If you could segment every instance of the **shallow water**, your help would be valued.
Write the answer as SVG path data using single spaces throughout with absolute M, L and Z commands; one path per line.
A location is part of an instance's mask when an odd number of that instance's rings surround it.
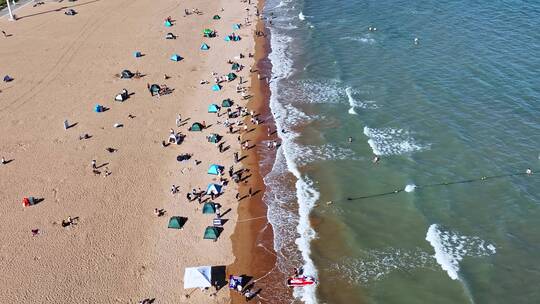
M 265 180 L 272 190 L 265 198 L 276 234 L 275 241 L 280 269 L 285 272 L 301 264 L 321 281 L 318 288 L 295 292 L 297 299 L 309 303 L 533 303 L 540 301 L 540 295 L 534 283 L 540 281 L 540 234 L 540 201 L 538 177 L 523 174 L 526 168 L 540 169 L 540 85 L 540 4 L 524 1 L 506 1 L 473 3 L 462 1 L 430 1 L 414 4 L 407 1 L 270 1 L 266 3 L 265 16 L 275 15 L 271 23 L 272 99 L 270 104 L 283 141 L 272 172 Z M 379 164 L 372 163 L 373 154 L 381 155 Z

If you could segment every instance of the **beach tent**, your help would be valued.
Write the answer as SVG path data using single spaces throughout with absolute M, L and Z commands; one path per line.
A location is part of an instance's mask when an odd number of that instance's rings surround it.
M 215 143 L 219 142 L 219 138 L 220 139 L 218 134 L 212 134 L 208 137 L 208 141 L 212 143 Z
M 218 20 L 222 18 L 218 15 L 214 15 L 213 18 L 213 20 Z
M 172 25 L 172 23 L 168 20 L 167 19 L 164 23 L 165 26 L 167 27 L 171 27 Z
M 186 267 L 184 277 L 184 289 L 195 288 L 206 288 L 212 286 L 212 268 L 209 266 L 200 266 L 198 267 Z
M 168 32 L 170 33 L 167 33 L 165 38 L 168 39 L 176 39 L 176 36 L 172 33 Z
M 241 28 L 240 24 L 233 24 L 232 28 L 234 29 L 232 30 L 240 30 L 240 26 Z
M 204 214 L 213 214 L 217 211 L 216 210 L 215 206 L 213 202 L 208 202 L 203 205 L 202 212 Z
M 210 194 L 212 193 L 216 195 L 216 194 L 220 194 L 222 191 L 222 186 L 218 184 L 209 184 L 207 188 L 206 194 Z
M 168 228 L 175 229 L 182 229 L 182 228 L 187 220 L 188 219 L 183 217 L 177 216 L 172 216 L 169 221 Z
M 204 29 L 203 34 L 204 37 L 213 37 L 215 36 L 215 32 L 213 30 L 209 29 Z
M 227 41 L 231 41 L 231 36 L 227 35 L 228 36 L 225 36 L 224 40 Z
M 94 108 L 94 111 L 97 113 L 99 113 L 104 111 L 104 107 L 102 105 L 96 104 Z
M 242 38 L 238 35 L 234 36 L 233 37 L 233 41 L 240 41 L 241 39 Z
M 232 70 L 238 70 L 240 68 L 240 64 L 238 63 L 233 63 L 232 66 Z
M 142 56 L 141 52 L 139 51 L 135 51 L 133 54 L 135 58 L 138 58 Z
M 236 79 L 237 77 L 238 76 L 234 73 L 229 73 L 227 76 L 228 81 L 232 81 Z
M 223 171 L 224 167 L 219 165 L 213 164 L 209 167 L 209 168 L 207 173 L 213 175 L 218 175 Z
M 177 54 L 173 54 L 170 58 L 170 60 L 178 62 L 178 61 L 182 60 L 182 57 Z
M 218 84 L 216 84 L 212 86 L 212 91 L 219 91 L 221 90 L 221 86 Z
M 160 89 L 161 89 L 159 85 L 155 84 L 153 84 L 149 87 L 149 91 L 153 94 L 152 95 L 156 93 L 159 93 Z
M 204 239 L 210 239 L 216 241 L 217 241 L 218 238 L 220 233 L 219 229 L 217 227 L 209 226 L 205 229 L 203 240 Z
M 205 43 L 203 43 L 200 48 L 202 50 L 209 50 L 210 47 Z
M 192 131 L 202 131 L 203 127 L 204 126 L 200 123 L 197 122 L 193 123 L 189 130 Z
M 134 75 L 131 71 L 127 70 L 123 70 L 121 73 L 121 78 L 125 79 L 129 79 L 133 77 Z
M 219 106 L 215 104 L 210 104 L 208 108 L 208 113 L 218 113 L 219 111 Z
M 222 107 L 231 107 L 233 103 L 231 99 L 224 99 L 222 102 Z

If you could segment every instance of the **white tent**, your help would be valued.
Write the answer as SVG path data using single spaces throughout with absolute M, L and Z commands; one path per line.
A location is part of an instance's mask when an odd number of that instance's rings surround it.
M 198 267 L 189 267 L 185 268 L 184 281 L 184 289 L 195 288 L 202 288 L 211 287 L 211 266 L 200 266 Z

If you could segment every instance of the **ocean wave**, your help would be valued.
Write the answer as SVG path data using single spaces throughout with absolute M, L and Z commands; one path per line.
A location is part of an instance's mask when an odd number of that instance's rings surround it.
M 355 108 L 368 109 L 377 109 L 378 107 L 375 101 L 371 100 L 361 100 L 358 95 L 370 95 L 372 91 L 372 88 L 366 89 L 360 89 L 342 85 L 339 81 L 298 81 L 288 83 L 288 85 L 282 89 L 281 93 L 286 96 L 290 96 L 293 103 L 326 104 L 332 104 L 347 103 L 354 112 Z
M 426 235 L 426 239 L 431 245 L 435 252 L 434 257 L 442 269 L 446 271 L 449 277 L 453 280 L 459 280 L 460 261 L 465 257 L 479 257 L 492 255 L 496 253 L 496 249 L 494 245 L 486 242 L 480 238 L 475 236 L 464 236 L 452 231 L 447 230 L 437 224 L 432 224 L 429 228 Z
M 366 34 L 361 37 L 343 37 L 339 39 L 343 40 L 347 40 L 349 41 L 360 42 L 366 44 L 372 44 L 376 43 L 376 39 L 372 38 L 370 34 Z
M 368 143 L 372 149 L 373 153 L 380 156 L 397 155 L 419 151 L 430 147 L 428 145 L 419 145 L 414 138 L 410 136 L 409 132 L 401 129 L 385 128 L 378 129 L 366 127 L 364 129 L 364 134 L 369 138 Z
M 296 180 L 295 185 L 298 209 L 297 218 L 291 218 L 291 220 L 284 223 L 276 219 L 276 216 L 271 214 L 278 213 L 280 208 L 273 208 L 269 205 L 269 219 L 272 225 L 277 225 L 274 242 L 282 250 L 285 246 L 281 243 L 288 241 L 280 238 L 284 235 L 278 235 L 280 231 L 283 232 L 283 228 L 287 228 L 292 224 L 296 224 L 296 236 L 295 243 L 302 259 L 303 267 L 306 274 L 317 276 L 317 271 L 313 262 L 310 256 L 311 252 L 310 243 L 316 237 L 316 233 L 310 225 L 309 215 L 319 197 L 319 193 L 313 186 L 313 182 L 306 176 L 300 172 L 297 165 L 294 160 L 294 146 L 293 141 L 298 135 L 293 132 L 282 132 L 285 126 L 285 120 L 287 117 L 287 110 L 279 101 L 279 92 L 278 85 L 279 81 L 289 76 L 292 72 L 292 62 L 287 53 L 288 44 L 293 40 L 289 37 L 280 34 L 273 30 L 271 37 L 271 45 L 272 51 L 269 55 L 269 58 L 272 63 L 272 74 L 277 80 L 270 83 L 271 96 L 270 99 L 270 108 L 274 116 L 279 137 L 281 138 L 282 144 L 279 153 L 282 153 L 283 159 L 276 158 L 276 162 L 280 161 L 286 165 L 287 170 L 293 175 Z M 308 286 L 310 287 L 294 290 L 293 295 L 306 303 L 311 304 L 317 303 L 315 286 Z M 290 261 L 278 256 L 278 264 L 289 264 Z M 278 170 L 280 165 L 273 164 Z M 286 274 L 291 269 L 283 270 Z M 293 265 L 297 267 L 300 265 Z
M 351 114 L 356 115 L 357 113 L 355 109 L 357 108 L 366 109 L 376 109 L 377 107 L 374 103 L 374 101 L 365 101 L 363 102 L 358 100 L 354 98 L 353 94 L 352 89 L 351 87 L 347 87 L 345 90 L 349 103 L 350 107 L 348 113 Z
M 351 282 L 359 282 L 366 284 L 383 279 L 387 275 L 394 271 L 410 271 L 418 268 L 431 269 L 435 269 L 436 265 L 435 261 L 430 254 L 419 248 L 411 250 L 405 250 L 397 248 L 387 248 L 380 250 L 374 250 L 366 251 L 361 254 L 363 258 L 347 258 L 343 262 L 332 265 L 341 278 Z

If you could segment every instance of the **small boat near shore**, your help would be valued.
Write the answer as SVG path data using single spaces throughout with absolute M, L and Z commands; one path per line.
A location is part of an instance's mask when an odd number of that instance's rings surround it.
M 302 275 L 301 276 L 297 276 L 289 277 L 287 280 L 287 286 L 290 287 L 301 287 L 313 285 L 317 284 L 317 280 L 314 277 Z

